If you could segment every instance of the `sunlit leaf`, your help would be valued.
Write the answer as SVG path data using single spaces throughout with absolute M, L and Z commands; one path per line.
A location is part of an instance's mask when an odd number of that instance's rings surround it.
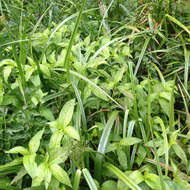
M 37 152 L 38 148 L 39 148 L 41 139 L 44 131 L 44 129 L 42 129 L 42 130 L 37 133 L 37 134 L 33 136 L 29 142 L 29 150 L 32 154 L 33 153 Z
M 28 173 L 32 178 L 36 177 L 38 173 L 38 169 L 37 165 L 35 161 L 36 156 L 35 153 L 30 155 L 25 155 L 23 158 L 23 163 L 25 168 Z
M 55 164 L 52 164 L 50 167 L 50 169 L 52 173 L 53 176 L 60 182 L 66 185 L 71 187 L 71 183 L 68 175 L 66 171 L 62 169 L 59 165 Z
M 7 151 L 4 152 L 14 154 L 16 153 L 19 153 L 23 155 L 25 155 L 29 154 L 28 150 L 25 148 L 21 146 L 16 146 L 18 147 L 15 147 Z
M 74 139 L 79 140 L 80 140 L 80 137 L 78 133 L 74 127 L 68 126 L 64 128 L 64 132 L 69 136 Z
M 63 107 L 59 115 L 58 121 L 59 123 L 60 124 L 64 127 L 66 127 L 70 122 L 72 118 L 75 104 L 75 99 L 71 99 L 73 100 L 68 101 Z

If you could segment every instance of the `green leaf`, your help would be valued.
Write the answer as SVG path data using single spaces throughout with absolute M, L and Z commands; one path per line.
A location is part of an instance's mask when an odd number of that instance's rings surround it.
M 167 177 L 168 172 L 169 156 L 169 146 L 168 141 L 166 128 L 161 118 L 159 117 L 155 117 L 154 122 L 160 124 L 162 131 L 163 141 L 164 139 L 163 147 L 165 154 L 165 159 L 166 163 L 165 170 L 165 174 Z
M 35 161 L 35 157 L 36 157 L 35 153 L 30 155 L 25 155 L 23 158 L 23 163 L 25 168 L 28 173 L 32 178 L 32 179 L 38 175 L 38 170 L 37 165 Z
M 108 143 L 109 138 L 111 131 L 113 125 L 115 120 L 118 113 L 117 111 L 114 111 L 111 115 L 108 121 L 107 122 L 103 132 L 101 136 L 100 142 L 99 143 L 97 152 L 102 153 L 100 154 L 105 154 L 105 153 Z M 103 156 L 99 154 L 96 155 L 95 164 L 95 176 L 98 181 L 102 180 L 101 179 L 101 174 L 102 166 Z
M 170 20 L 179 26 L 183 29 L 190 35 L 190 30 L 188 28 L 175 18 L 167 14 L 166 13 L 166 17 L 170 18 L 168 19 Z
M 42 137 L 44 130 L 43 128 L 41 131 L 37 132 L 37 134 L 31 138 L 31 140 L 29 142 L 29 151 L 32 153 L 36 153 L 40 145 L 40 141 Z
M 52 135 L 50 139 L 49 146 L 50 152 L 52 151 L 50 150 L 55 150 L 59 148 L 60 148 L 62 138 L 64 134 L 63 133 L 61 130 L 56 130 L 58 131 L 55 131 Z
M 125 151 L 122 150 L 122 148 L 118 148 L 117 151 L 118 160 L 123 170 L 126 170 L 128 166 L 127 163 L 127 157 Z
M 103 93 L 102 92 L 102 91 L 96 88 L 92 88 L 92 93 L 93 91 L 94 95 L 103 100 L 108 101 L 108 100 L 107 96 Z
M 132 180 L 127 176 L 120 170 L 116 167 L 113 165 L 109 163 L 105 163 L 105 165 L 104 165 L 106 168 L 112 172 L 121 180 L 129 187 L 133 190 L 141 190 L 141 188 L 136 184 L 135 184 L 133 180 Z
M 45 108 L 41 110 L 40 113 L 40 114 L 46 118 L 46 119 L 50 121 L 54 121 L 55 119 L 51 110 L 47 108 Z
M 66 185 L 71 187 L 71 183 L 68 175 L 65 170 L 63 170 L 60 166 L 56 164 L 52 164 L 50 167 L 50 169 L 52 173 L 53 176 L 60 182 Z
M 140 171 L 138 170 L 134 170 L 136 171 L 131 172 L 133 171 L 126 171 L 125 174 L 127 176 L 133 181 L 134 181 L 134 183 L 138 185 L 138 183 L 141 188 L 140 184 L 144 181 L 144 177 Z M 123 181 L 119 180 L 118 183 L 118 190 L 121 190 L 126 189 L 128 190 L 128 188 L 127 186 Z
M 44 162 L 42 163 L 38 166 L 38 170 L 37 175 L 33 180 L 32 182 L 32 186 L 40 186 L 42 181 L 44 181 L 46 189 L 48 189 L 48 187 L 50 183 L 52 175 L 50 170 L 48 166 L 49 166 L 48 163 Z
M 106 125 L 103 132 L 98 146 L 98 150 L 96 150 L 100 153 L 104 154 L 107 146 L 109 135 L 110 137 L 110 133 L 115 120 L 118 113 L 116 111 L 112 113 L 107 123 L 106 124 Z
M 11 185 L 16 182 L 17 182 L 23 178 L 27 173 L 27 172 L 24 168 L 23 166 L 21 169 L 13 179 L 10 184 Z
M 3 85 L 2 79 L 0 77 L 0 106 L 3 101 L 4 90 Z
M 126 67 L 124 66 L 115 73 L 114 74 L 113 78 L 114 80 L 114 84 L 116 84 L 120 81 L 121 81 L 124 73 L 126 69 Z
M 6 66 L 3 71 L 3 73 L 4 79 L 7 84 L 8 81 L 8 77 L 9 77 L 12 70 L 12 66 Z
M 157 190 L 161 190 L 161 187 L 160 180 L 159 176 L 158 176 L 154 174 L 148 174 L 150 173 L 146 174 L 145 175 L 145 181 L 148 186 L 152 188 L 150 189 Z
M 4 66 L 5 65 L 9 65 L 15 67 L 17 66 L 16 62 L 10 59 L 5 59 L 0 62 L 0 67 Z
M 59 115 L 58 121 L 60 125 L 63 125 L 61 126 L 66 127 L 70 122 L 72 118 L 75 104 L 75 99 L 71 99 L 73 100 L 68 101 L 63 107 Z
M 185 153 L 183 149 L 176 143 L 172 145 L 172 147 L 177 155 L 183 162 L 186 166 L 187 164 L 187 158 Z
M 77 140 L 80 141 L 80 137 L 78 133 L 74 127 L 68 126 L 63 129 L 66 134 L 72 138 Z
M 40 69 L 45 76 L 49 78 L 51 77 L 51 75 L 49 69 L 47 65 L 40 64 Z
M 169 101 L 166 100 L 162 98 L 160 98 L 159 101 L 159 103 L 164 112 L 166 113 L 169 118 L 170 112 L 170 105 Z
M 120 145 L 125 146 L 129 146 L 140 143 L 142 140 L 138 138 L 134 137 L 127 137 L 123 138 L 120 142 Z
M 18 147 L 15 147 L 7 151 L 4 152 L 14 154 L 16 153 L 19 153 L 23 155 L 25 155 L 29 154 L 28 150 L 25 148 L 21 146 L 16 146 Z
M 73 185 L 73 190 L 78 190 L 79 189 L 81 174 L 81 170 L 79 169 L 78 168 L 75 174 Z
M 84 176 L 87 182 L 90 189 L 91 190 L 98 190 L 98 189 L 91 175 L 88 170 L 88 168 L 87 170 L 86 168 L 82 170 Z
M 135 77 L 137 73 L 141 63 L 146 50 L 149 42 L 151 38 L 146 38 L 145 43 L 144 41 L 144 45 L 141 51 L 137 64 L 135 68 L 134 75 Z
M 2 165 L 0 165 L 0 172 L 6 171 L 11 169 L 12 167 L 20 165 L 23 163 L 23 158 L 20 158 L 16 159 L 6 164 Z
M 105 181 L 102 186 L 102 190 L 117 190 L 117 183 L 115 181 L 109 180 L 107 181 Z

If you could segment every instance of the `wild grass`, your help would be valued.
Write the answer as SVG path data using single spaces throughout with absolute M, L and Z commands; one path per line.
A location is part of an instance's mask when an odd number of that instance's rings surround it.
M 184 5 L 182 1 L 148 1 L 126 0 L 113 1 L 103 0 L 99 1 L 85 0 L 80 1 L 70 0 L 63 2 L 59 0 L 53 1 L 8 1 L 0 0 L 0 128 L 0 189 L 35 189 L 42 190 L 81 189 L 121 190 L 125 189 L 142 190 L 156 189 L 164 190 L 177 189 L 186 190 L 190 189 L 189 150 L 189 133 L 190 121 L 189 104 L 190 96 L 189 91 L 190 87 L 189 76 L 190 54 L 189 46 L 190 27 L 188 7 Z

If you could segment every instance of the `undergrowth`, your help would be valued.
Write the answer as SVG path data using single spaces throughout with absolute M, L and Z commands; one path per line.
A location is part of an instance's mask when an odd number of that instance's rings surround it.
M 0 0 L 0 148 L 0 189 L 4 190 L 35 190 L 62 190 L 67 189 L 80 190 L 85 189 L 100 190 L 190 190 L 190 162 L 189 158 L 190 150 L 190 115 L 189 111 L 190 93 L 189 71 L 190 61 L 190 0 L 179 1 L 149 0 L 103 0 L 90 0 L 44 1 L 38 0 L 34 1 Z

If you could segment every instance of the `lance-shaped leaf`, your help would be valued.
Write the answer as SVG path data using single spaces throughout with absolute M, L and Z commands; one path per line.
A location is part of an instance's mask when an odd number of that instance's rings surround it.
M 43 128 L 42 130 L 37 133 L 37 134 L 33 136 L 29 142 L 29 151 L 32 153 L 36 153 L 40 145 L 40 141 L 42 137 L 44 130 Z
M 52 164 L 50 167 L 50 169 L 52 173 L 53 176 L 60 182 L 66 185 L 71 187 L 71 183 L 68 175 L 66 171 L 62 169 L 59 165 L 55 164 Z
M 66 127 L 70 122 L 72 118 L 75 104 L 75 99 L 71 99 L 73 100 L 68 101 L 63 107 L 59 115 L 58 121 L 60 125 L 63 125 L 61 126 Z
M 13 154 L 16 153 L 21 153 L 19 154 L 25 155 L 29 154 L 28 150 L 25 148 L 21 146 L 16 146 L 18 147 L 15 147 L 7 151 L 4 152 L 9 153 Z
M 123 138 L 120 142 L 120 145 L 125 146 L 130 146 L 138 143 L 142 141 L 141 139 L 134 137 L 127 137 Z
M 61 141 L 63 136 L 63 132 L 60 130 L 56 130 L 58 131 L 55 131 L 52 135 L 50 139 L 49 146 L 50 151 L 53 150 L 58 149 L 56 148 L 60 148 Z

